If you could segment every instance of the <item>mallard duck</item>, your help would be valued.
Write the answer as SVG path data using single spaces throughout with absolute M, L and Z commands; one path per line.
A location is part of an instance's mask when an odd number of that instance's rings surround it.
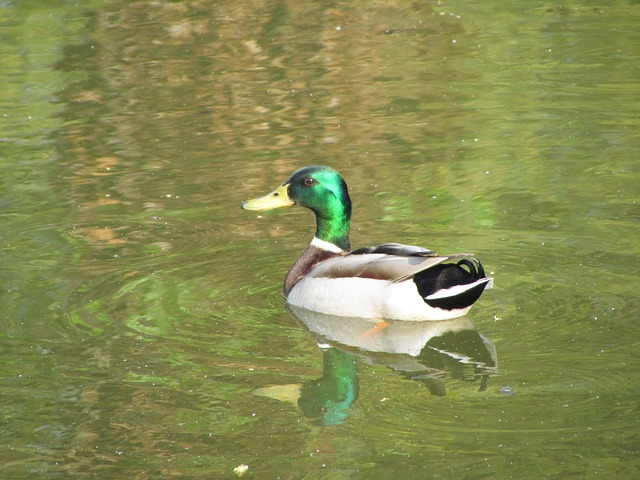
M 350 231 L 351 203 L 346 182 L 336 170 L 325 166 L 307 166 L 296 171 L 281 185 L 269 194 L 241 203 L 243 210 L 261 211 L 299 204 L 313 211 L 316 217 L 316 232 L 309 246 L 289 270 L 284 281 L 283 294 L 287 302 L 294 306 L 327 314 L 351 317 L 418 321 L 450 319 L 464 315 L 492 282 L 485 274 L 482 264 L 470 254 L 439 255 L 435 252 L 421 247 L 392 243 L 387 243 L 350 250 L 349 235 Z

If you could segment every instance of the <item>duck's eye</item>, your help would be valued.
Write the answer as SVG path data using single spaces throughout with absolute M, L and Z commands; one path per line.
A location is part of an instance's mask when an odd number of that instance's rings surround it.
M 314 178 L 310 177 L 306 177 L 303 182 L 305 186 L 309 186 L 308 187 L 315 185 L 317 182 Z

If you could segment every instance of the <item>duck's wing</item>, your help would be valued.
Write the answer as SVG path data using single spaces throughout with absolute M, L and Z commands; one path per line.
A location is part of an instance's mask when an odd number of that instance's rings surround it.
M 438 256 L 437 252 L 422 247 L 395 243 L 386 243 L 370 246 L 362 247 L 351 252 L 351 255 L 356 255 L 380 253 L 383 254 L 403 256 Z
M 312 277 L 337 278 L 367 278 L 397 282 L 409 279 L 421 272 L 439 264 L 455 258 L 466 256 L 466 254 L 460 254 L 445 256 L 440 256 L 435 252 L 421 247 L 392 243 L 360 248 L 346 255 L 329 259 L 317 265 L 307 276 Z

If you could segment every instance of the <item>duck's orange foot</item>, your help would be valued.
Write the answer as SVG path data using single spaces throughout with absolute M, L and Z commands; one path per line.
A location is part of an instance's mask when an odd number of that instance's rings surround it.
M 385 321 L 379 321 L 374 323 L 376 324 L 370 329 L 364 332 L 363 335 L 365 337 L 377 334 L 389 326 L 389 322 Z

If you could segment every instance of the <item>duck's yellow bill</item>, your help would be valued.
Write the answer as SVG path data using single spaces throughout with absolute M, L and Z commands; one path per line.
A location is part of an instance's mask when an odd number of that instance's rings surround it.
M 287 190 L 288 184 L 286 184 L 279 187 L 270 193 L 260 197 L 243 202 L 241 206 L 243 209 L 255 211 L 263 211 L 292 205 L 295 203 L 289 198 Z

